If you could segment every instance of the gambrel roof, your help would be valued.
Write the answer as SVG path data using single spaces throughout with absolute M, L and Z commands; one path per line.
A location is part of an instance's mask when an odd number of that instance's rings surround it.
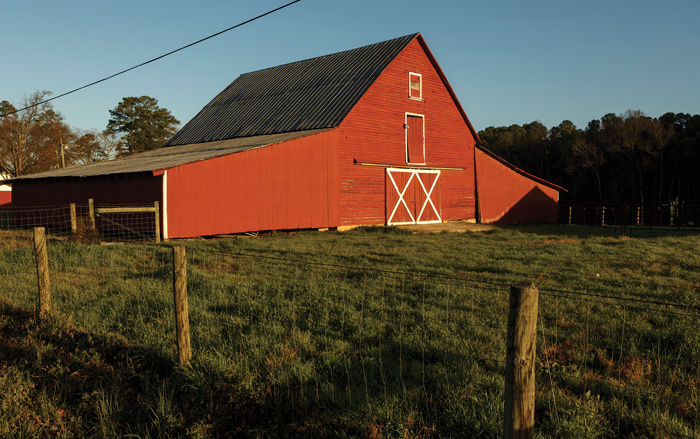
M 419 34 L 417 33 L 355 49 L 273 67 L 240 75 L 167 142 L 165 146 L 170 146 L 268 134 L 336 127 L 340 123 L 371 85 L 399 53 Z

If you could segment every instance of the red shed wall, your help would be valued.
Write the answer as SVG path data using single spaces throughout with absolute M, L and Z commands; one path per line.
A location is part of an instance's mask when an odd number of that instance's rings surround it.
M 13 201 L 14 221 L 27 225 L 58 226 L 63 227 L 70 226 L 70 216 L 69 203 L 75 203 L 78 207 L 78 215 L 86 214 L 88 199 L 92 198 L 96 206 L 133 205 L 152 205 L 157 200 L 161 205 L 161 218 L 162 216 L 162 176 L 154 176 L 150 173 L 141 173 L 83 178 L 57 178 L 20 180 L 13 183 Z M 100 223 L 98 218 L 98 228 L 112 228 L 113 222 Z M 58 210 L 37 209 L 55 206 Z M 146 216 L 152 218 L 152 214 Z
M 544 222 L 553 223 L 557 221 L 557 208 L 559 197 L 559 191 L 529 178 L 517 172 L 477 148 L 475 152 L 476 162 L 476 175 L 480 221 L 484 223 L 513 224 L 533 222 Z
M 386 167 L 371 167 L 354 164 L 354 160 L 360 163 L 372 163 L 393 166 L 406 166 L 406 154 L 404 125 L 406 112 L 425 115 L 425 165 L 414 167 L 421 168 L 448 167 L 464 169 L 459 171 L 443 170 L 441 174 L 441 211 L 443 220 L 475 218 L 474 137 L 451 96 L 418 39 L 414 39 L 392 62 L 340 124 L 339 155 L 340 189 L 340 225 L 381 224 L 386 223 L 385 188 Z M 422 100 L 409 99 L 409 72 L 422 74 Z
M 167 206 L 168 238 L 178 238 L 267 230 L 333 227 L 338 226 L 337 129 L 265 147 L 180 166 L 167 170 Z
M 0 208 L 6 208 L 10 207 L 12 200 L 12 191 L 10 190 L 0 190 Z
M 151 204 L 155 201 L 162 202 L 162 177 L 153 175 L 149 173 L 141 174 L 124 174 L 116 176 L 106 176 L 83 178 L 59 178 L 20 180 L 13 183 L 13 208 L 64 206 L 70 203 L 87 204 L 89 198 L 93 199 L 96 205 L 120 205 Z

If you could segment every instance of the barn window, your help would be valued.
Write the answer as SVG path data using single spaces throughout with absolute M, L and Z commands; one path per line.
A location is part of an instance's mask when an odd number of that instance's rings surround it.
M 422 100 L 422 75 L 417 73 L 409 73 L 409 96 L 411 99 Z

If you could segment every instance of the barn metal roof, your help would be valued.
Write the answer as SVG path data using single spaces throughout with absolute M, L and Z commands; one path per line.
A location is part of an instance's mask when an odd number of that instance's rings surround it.
M 419 34 L 418 33 L 346 51 L 261 70 L 241 75 L 207 105 L 177 133 L 164 146 L 170 146 L 214 141 L 239 137 L 335 127 L 339 124 L 361 97 L 397 55 Z
M 175 146 L 167 148 L 161 148 L 117 159 L 37 173 L 8 180 L 10 182 L 47 178 L 78 178 L 109 175 L 151 172 L 170 168 L 181 165 L 263 147 L 273 144 L 318 133 L 325 130 L 320 129 L 268 135 L 264 135 L 200 143 Z

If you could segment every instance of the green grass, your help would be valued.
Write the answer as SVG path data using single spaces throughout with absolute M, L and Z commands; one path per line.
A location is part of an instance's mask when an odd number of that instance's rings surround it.
M 541 289 L 538 340 L 536 431 L 537 437 L 697 437 L 700 402 L 700 340 L 697 329 L 700 311 L 699 235 L 634 230 L 631 237 L 605 228 L 522 226 L 481 233 L 414 235 L 395 228 L 362 228 L 343 233 L 326 232 L 272 233 L 258 237 L 188 241 L 188 290 L 194 361 L 187 367 L 177 366 L 170 244 L 155 246 L 140 244 L 86 245 L 64 240 L 49 241 L 54 313 L 42 321 L 36 314 L 36 273 L 28 233 L 5 233 L 0 242 L 0 389 L 0 437 L 501 437 L 508 284 L 532 282 Z

